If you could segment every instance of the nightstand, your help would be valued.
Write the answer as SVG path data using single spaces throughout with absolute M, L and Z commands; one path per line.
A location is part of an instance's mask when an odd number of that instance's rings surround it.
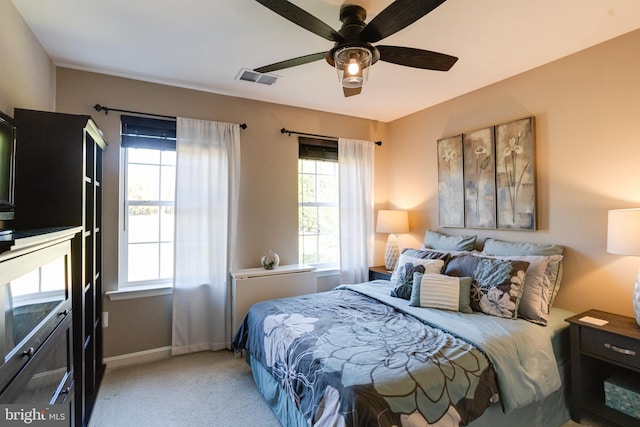
M 578 423 L 584 410 L 596 414 L 625 427 L 640 427 L 640 420 L 605 405 L 604 383 L 614 375 L 640 379 L 640 327 L 634 318 L 609 313 L 597 310 L 590 310 L 567 319 L 570 324 L 571 350 L 571 418 Z M 587 316 L 609 322 L 601 326 L 580 320 Z
M 393 272 L 388 271 L 385 266 L 376 266 L 374 267 L 370 267 L 369 270 L 369 279 L 370 281 L 377 280 L 390 280 L 392 273 Z

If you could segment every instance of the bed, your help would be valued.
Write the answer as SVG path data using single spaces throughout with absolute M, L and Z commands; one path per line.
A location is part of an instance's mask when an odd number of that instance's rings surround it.
M 526 272 L 535 262 L 525 263 L 522 255 L 507 261 L 505 256 L 481 256 L 463 251 L 440 251 L 424 248 L 404 251 L 391 281 L 378 280 L 359 284 L 341 285 L 333 291 L 261 302 L 252 306 L 234 337 L 233 348 L 245 355 L 259 389 L 283 426 L 457 426 L 461 425 L 488 426 L 559 426 L 569 419 L 566 390 L 568 367 L 568 325 L 563 321 L 573 313 L 557 308 L 547 308 L 542 319 L 527 319 L 509 311 L 508 298 L 518 280 L 530 279 Z M 515 266 L 510 273 L 500 298 L 495 299 L 484 289 L 469 290 L 468 284 L 486 280 L 481 275 L 467 281 L 468 267 L 478 271 L 481 262 Z M 457 289 L 454 297 L 449 298 L 440 289 Z M 554 291 L 546 284 L 547 305 Z M 438 287 L 431 287 L 434 280 L 448 282 Z M 483 299 L 490 302 L 489 308 L 478 306 Z M 523 292 L 515 292 L 517 301 L 523 298 Z M 497 308 L 505 310 L 497 314 L 488 314 Z M 495 278 L 496 270 L 488 275 Z

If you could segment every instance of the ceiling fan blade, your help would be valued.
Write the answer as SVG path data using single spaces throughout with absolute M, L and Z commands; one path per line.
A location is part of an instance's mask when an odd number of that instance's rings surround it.
M 397 32 L 410 25 L 427 14 L 447 0 L 396 0 L 371 20 L 361 32 L 361 38 L 366 41 L 372 43 L 379 41 Z
M 352 88 L 343 87 L 344 96 L 347 97 L 348 97 L 360 94 L 362 89 L 362 87 Z
M 458 58 L 453 56 L 431 51 L 406 47 L 390 46 L 376 46 L 380 53 L 380 60 L 400 65 L 417 68 L 441 71 L 448 71 L 456 62 Z
M 259 3 L 288 20 L 328 40 L 337 42 L 345 40 L 340 34 L 331 27 L 319 19 L 315 17 L 299 7 L 285 0 L 255 0 Z
M 252 70 L 261 73 L 268 73 L 274 71 L 288 68 L 312 62 L 326 58 L 326 52 L 320 52 L 316 53 L 294 58 L 265 66 L 257 68 Z

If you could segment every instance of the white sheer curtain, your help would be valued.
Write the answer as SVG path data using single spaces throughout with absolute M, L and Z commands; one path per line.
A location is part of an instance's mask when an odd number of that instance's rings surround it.
M 177 145 L 175 220 L 175 266 L 174 270 L 172 355 L 176 355 L 205 350 L 218 350 L 230 346 L 229 274 L 230 268 L 229 254 L 233 253 L 237 215 L 240 160 L 240 132 L 238 124 L 220 123 L 193 119 L 177 118 Z
M 368 281 L 368 269 L 373 260 L 374 230 L 373 218 L 374 214 L 374 195 L 373 184 L 374 162 L 374 142 L 340 138 L 338 145 L 340 200 L 340 243 L 341 283 L 359 283 Z

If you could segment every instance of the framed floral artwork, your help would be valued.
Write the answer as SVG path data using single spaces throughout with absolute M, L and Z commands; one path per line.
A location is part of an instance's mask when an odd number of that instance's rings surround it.
M 463 135 L 464 177 L 465 223 L 465 227 L 472 228 L 496 228 L 496 202 L 494 132 L 493 126 Z
M 439 218 L 439 225 L 443 227 L 464 227 L 464 192 L 463 169 L 463 158 L 462 135 L 441 139 L 437 141 L 438 169 L 438 196 Z
M 496 175 L 497 197 L 497 228 L 502 229 L 525 230 L 536 230 L 536 189 L 534 117 L 529 117 L 496 126 Z

